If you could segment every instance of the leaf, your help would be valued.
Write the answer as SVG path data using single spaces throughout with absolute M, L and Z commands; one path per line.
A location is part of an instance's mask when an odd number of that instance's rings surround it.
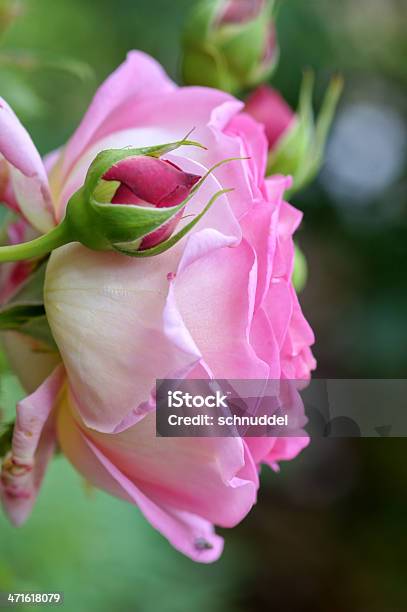
M 43 290 L 46 266 L 46 261 L 40 265 L 35 270 L 23 284 L 8 303 L 0 309 L 0 331 L 18 331 L 44 343 L 53 351 L 58 351 L 47 321 L 43 300 Z
M 22 326 L 26 324 L 35 318 L 45 316 L 45 310 L 43 305 L 13 305 L 3 308 L 0 312 L 0 331 L 17 330 Z

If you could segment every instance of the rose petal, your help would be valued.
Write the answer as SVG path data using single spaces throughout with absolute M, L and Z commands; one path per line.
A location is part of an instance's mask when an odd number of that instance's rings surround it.
M 222 235 L 208 229 L 191 235 L 183 254 L 174 284 L 176 302 L 182 317 L 204 359 L 214 376 L 220 378 L 267 378 L 268 366 L 256 354 L 250 343 L 249 337 L 254 305 L 256 282 L 256 262 L 254 254 L 247 242 L 243 241 L 234 248 L 223 246 L 221 240 L 217 249 L 215 241 Z
M 13 437 L 11 453 L 5 458 L 2 468 L 0 488 L 0 495 L 3 506 L 11 521 L 18 526 L 25 522 L 29 515 L 35 502 L 46 468 L 55 448 L 55 426 L 52 411 L 64 380 L 64 372 L 62 366 L 58 366 L 40 387 L 31 395 L 20 402 L 17 407 L 17 414 Z
M 244 458 L 242 443 L 236 440 L 183 440 L 156 438 L 154 428 L 154 415 L 147 416 L 140 422 L 120 434 L 108 435 L 81 429 L 72 417 L 72 404 L 65 401 L 61 408 L 58 424 L 59 437 L 64 452 L 78 470 L 94 485 L 137 505 L 152 525 L 166 537 L 174 547 L 197 561 L 208 562 L 215 560 L 221 553 L 223 540 L 214 534 L 212 524 L 204 517 L 208 514 L 225 523 L 232 523 L 241 519 L 251 506 L 255 498 L 256 483 L 239 479 L 235 474 L 241 471 Z
M 71 244 L 53 252 L 47 268 L 44 296 L 49 323 L 65 364 L 70 384 L 81 407 L 82 417 L 87 426 L 106 432 L 112 431 L 134 410 L 149 397 L 156 378 L 175 378 L 184 374 L 201 356 L 181 318 L 168 300 L 169 286 L 167 274 L 177 266 L 178 250 L 173 248 L 161 257 L 136 260 L 117 254 L 92 252 L 77 244 Z
M 48 232 L 55 224 L 55 220 L 46 172 L 42 160 L 29 135 L 5 100 L 0 97 L 0 153 L 8 163 L 14 195 L 23 214 L 32 225 L 41 232 Z
M 123 107 L 130 100 L 141 99 L 173 90 L 175 86 L 165 73 L 161 66 L 152 58 L 140 51 L 132 51 L 128 53 L 126 61 L 113 72 L 99 88 L 78 128 L 68 143 L 64 152 L 61 173 L 63 178 L 78 158 L 91 145 L 104 136 L 117 130 L 114 126 L 115 119 L 118 115 L 127 128 L 131 126 L 131 118 L 127 119 L 127 114 Z

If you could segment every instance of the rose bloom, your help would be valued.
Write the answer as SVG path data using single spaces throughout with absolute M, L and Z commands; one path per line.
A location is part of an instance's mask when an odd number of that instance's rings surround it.
M 313 334 L 302 314 L 292 283 L 294 234 L 302 215 L 282 199 L 291 179 L 279 176 L 264 180 L 267 148 L 264 127 L 242 112 L 242 103 L 222 91 L 198 87 L 177 87 L 154 60 L 140 52 L 130 52 L 126 61 L 102 84 L 78 128 L 65 147 L 47 157 L 43 163 L 26 131 L 4 101 L 0 103 L 0 151 L 7 164 L 9 200 L 32 227 L 43 233 L 62 221 L 68 199 L 83 183 L 87 169 L 99 151 L 110 148 L 151 146 L 181 139 L 193 127 L 193 137 L 207 148 L 182 147 L 161 160 L 170 176 L 161 178 L 162 195 L 154 195 L 149 170 L 136 176 L 130 167 L 115 169 L 106 177 L 120 180 L 115 201 L 126 201 L 122 190 L 146 205 L 164 205 L 177 200 L 173 192 L 181 186 L 185 193 L 213 164 L 231 157 L 245 158 L 224 164 L 211 174 L 187 206 L 188 215 L 198 214 L 216 190 L 234 188 L 217 201 L 190 234 L 161 256 L 135 259 L 113 252 L 94 252 L 74 242 L 52 252 L 47 268 L 44 295 L 46 314 L 60 353 L 58 365 L 33 351 L 33 342 L 14 333 L 8 344 L 11 358 L 31 394 L 18 404 L 12 450 L 3 462 L 1 497 L 7 515 L 18 526 L 28 517 L 56 442 L 73 465 L 91 484 L 137 506 L 150 523 L 180 551 L 199 562 L 211 562 L 220 556 L 223 542 L 212 526 L 231 527 L 243 520 L 257 499 L 259 464 L 264 463 L 277 469 L 279 461 L 294 458 L 308 442 L 308 437 L 278 438 L 156 438 L 154 385 L 158 378 L 308 379 L 315 364 L 309 347 L 314 341 Z

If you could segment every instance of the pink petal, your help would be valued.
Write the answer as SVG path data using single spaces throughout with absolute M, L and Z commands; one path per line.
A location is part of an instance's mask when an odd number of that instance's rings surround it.
M 274 439 L 274 443 L 267 456 L 263 458 L 263 461 L 269 465 L 278 472 L 278 462 L 291 460 L 298 456 L 301 451 L 309 445 L 311 439 L 307 436 L 302 436 L 300 437 L 280 437 Z
M 308 381 L 312 371 L 316 366 L 316 362 L 312 354 L 310 347 L 315 341 L 314 333 L 304 316 L 301 309 L 295 290 L 291 287 L 292 302 L 293 308 L 289 326 L 282 349 L 282 367 L 284 374 L 287 378 L 294 379 L 301 381 Z
M 126 61 L 108 77 L 98 90 L 80 125 L 68 143 L 63 155 L 62 176 L 65 176 L 72 166 L 88 147 L 107 134 L 115 131 L 114 123 L 119 115 L 122 122 L 122 128 L 132 126 L 131 118 L 127 118 L 126 113 L 123 108 L 130 99 L 133 105 L 136 100 L 160 95 L 166 92 L 173 90 L 175 86 L 158 63 L 147 55 L 139 51 L 131 51 L 127 56 Z
M 8 164 L 15 198 L 22 212 L 29 222 L 41 232 L 48 232 L 55 224 L 54 213 L 49 189 L 47 176 L 40 156 L 29 135 L 5 100 L 0 97 L 0 155 L 4 157 Z
M 0 495 L 3 506 L 11 521 L 17 526 L 25 522 L 31 512 L 43 478 L 47 465 L 54 451 L 56 438 L 54 420 L 51 414 L 64 379 L 64 372 L 62 366 L 58 366 L 53 373 L 34 393 L 23 400 L 18 404 L 11 451 L 9 455 L 4 459 L 2 468 L 0 490 Z
M 78 470 L 94 485 L 137 505 L 152 525 L 166 537 L 174 547 L 197 561 L 208 562 L 215 560 L 221 554 L 222 540 L 214 534 L 211 524 L 213 518 L 224 524 L 234 524 L 246 514 L 254 501 L 257 484 L 248 480 L 242 480 L 237 475 L 244 465 L 244 455 L 241 441 L 233 440 L 193 439 L 168 439 L 155 437 L 154 414 L 148 415 L 136 425 L 119 434 L 108 435 L 80 429 L 73 418 L 67 403 L 60 412 L 58 427 L 60 441 L 64 452 Z
M 93 252 L 75 243 L 54 251 L 48 264 L 44 295 L 48 319 L 67 371 L 69 382 L 80 404 L 82 417 L 87 426 L 106 432 L 112 431 L 142 403 L 148 399 L 157 378 L 172 378 L 183 375 L 200 359 L 200 354 L 176 309 L 170 303 L 168 273 L 177 267 L 178 249 L 172 249 L 162 257 L 135 260 L 118 254 Z
M 276 247 L 277 231 L 277 226 L 279 211 L 279 203 L 273 203 L 261 201 L 256 203 L 250 208 L 242 219 L 241 223 L 244 237 L 251 244 L 255 250 L 257 258 L 258 274 L 258 279 L 256 291 L 256 308 L 261 304 L 268 289 L 270 282 L 272 271 L 273 260 Z
M 60 219 L 62 218 L 66 204 L 69 198 L 83 183 L 87 169 L 94 158 L 101 150 L 109 148 L 120 148 L 128 146 L 141 147 L 161 144 L 182 139 L 191 129 L 195 128 L 191 138 L 208 147 L 208 151 L 192 147 L 183 147 L 177 150 L 177 156 L 192 158 L 202 166 L 205 171 L 214 164 L 227 158 L 241 156 L 241 148 L 238 141 L 229 137 L 227 145 L 217 140 L 221 135 L 221 129 L 240 108 L 241 104 L 223 92 L 201 88 L 180 88 L 169 92 L 162 92 L 156 96 L 137 95 L 130 99 L 125 108 L 112 114 L 103 130 L 99 130 L 97 140 L 84 149 L 69 173 L 58 179 L 61 191 L 58 206 Z M 248 179 L 242 173 L 241 162 L 229 163 L 231 175 L 227 174 L 228 182 L 221 186 L 238 188 L 243 180 L 245 184 L 245 192 L 240 195 L 241 200 L 250 190 Z M 222 168 L 216 171 L 216 176 L 223 177 Z M 216 137 L 212 124 L 212 120 L 216 126 Z M 243 205 L 247 209 L 247 198 Z M 184 163 L 178 164 L 185 170 Z M 176 157 L 168 155 L 169 160 Z
M 269 370 L 268 379 L 279 380 L 281 373 L 281 365 L 280 348 L 273 327 L 271 323 L 272 319 L 266 313 L 262 306 L 255 311 L 251 328 L 250 341 L 259 358 L 269 365 Z
M 220 235 L 212 230 L 203 230 L 191 236 L 185 249 L 174 284 L 176 301 L 181 315 L 206 363 L 215 377 L 222 378 L 266 378 L 268 374 L 268 366 L 256 354 L 249 340 L 254 305 L 256 285 L 256 261 L 253 251 L 245 241 L 233 248 L 223 246 L 221 241 L 216 249 L 216 242 Z
M 273 279 L 268 292 L 263 303 L 263 308 L 268 318 L 280 350 L 285 340 L 291 320 L 293 309 L 293 299 L 290 284 L 286 281 L 278 279 Z
M 3 263 L 0 267 L 0 304 L 6 303 L 22 285 L 26 280 L 32 271 L 32 262 L 26 261 Z M 21 218 L 19 220 L 8 225 L 7 229 L 8 241 L 11 245 L 20 243 L 32 239 L 30 227 L 26 221 Z
M 232 135 L 240 139 L 245 150 L 245 156 L 249 158 L 248 163 L 252 177 L 252 181 L 260 187 L 262 186 L 265 174 L 267 161 L 267 142 L 264 131 L 264 127 L 255 121 L 247 113 L 240 113 L 234 115 L 224 131 L 228 135 Z
M 7 331 L 2 333 L 2 338 L 8 361 L 12 370 L 17 376 L 25 391 L 30 394 L 34 392 L 52 372 L 61 361 L 56 349 L 53 351 L 44 343 L 25 334 L 15 331 Z
M 198 515 L 215 524 L 225 527 L 231 527 L 237 524 L 250 510 L 255 500 L 258 483 L 256 470 L 247 462 L 243 442 L 238 438 L 166 438 L 156 437 L 155 426 L 155 414 L 151 412 L 132 427 L 117 434 L 101 434 L 91 431 L 86 432 L 88 439 L 95 443 L 104 455 L 136 484 L 149 498 L 162 505 Z
M 167 207 L 179 205 L 189 194 L 192 188 L 199 180 L 200 176 L 183 172 L 182 169 L 167 160 L 146 156 L 125 159 L 110 168 L 105 174 L 103 178 L 109 181 L 118 181 L 123 184 L 135 194 L 139 199 L 158 207 Z M 115 197 L 112 203 L 121 203 Z

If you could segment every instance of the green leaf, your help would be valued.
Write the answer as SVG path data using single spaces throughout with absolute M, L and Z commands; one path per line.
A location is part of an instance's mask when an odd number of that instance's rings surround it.
M 17 330 L 22 326 L 29 322 L 32 319 L 45 316 L 45 310 L 43 305 L 13 305 L 3 308 L 0 312 L 0 331 L 13 330 Z
M 0 331 L 18 331 L 44 343 L 54 352 L 57 348 L 47 321 L 43 300 L 43 289 L 46 266 L 46 261 L 43 264 L 39 265 L 24 283 L 8 303 L 0 309 Z

